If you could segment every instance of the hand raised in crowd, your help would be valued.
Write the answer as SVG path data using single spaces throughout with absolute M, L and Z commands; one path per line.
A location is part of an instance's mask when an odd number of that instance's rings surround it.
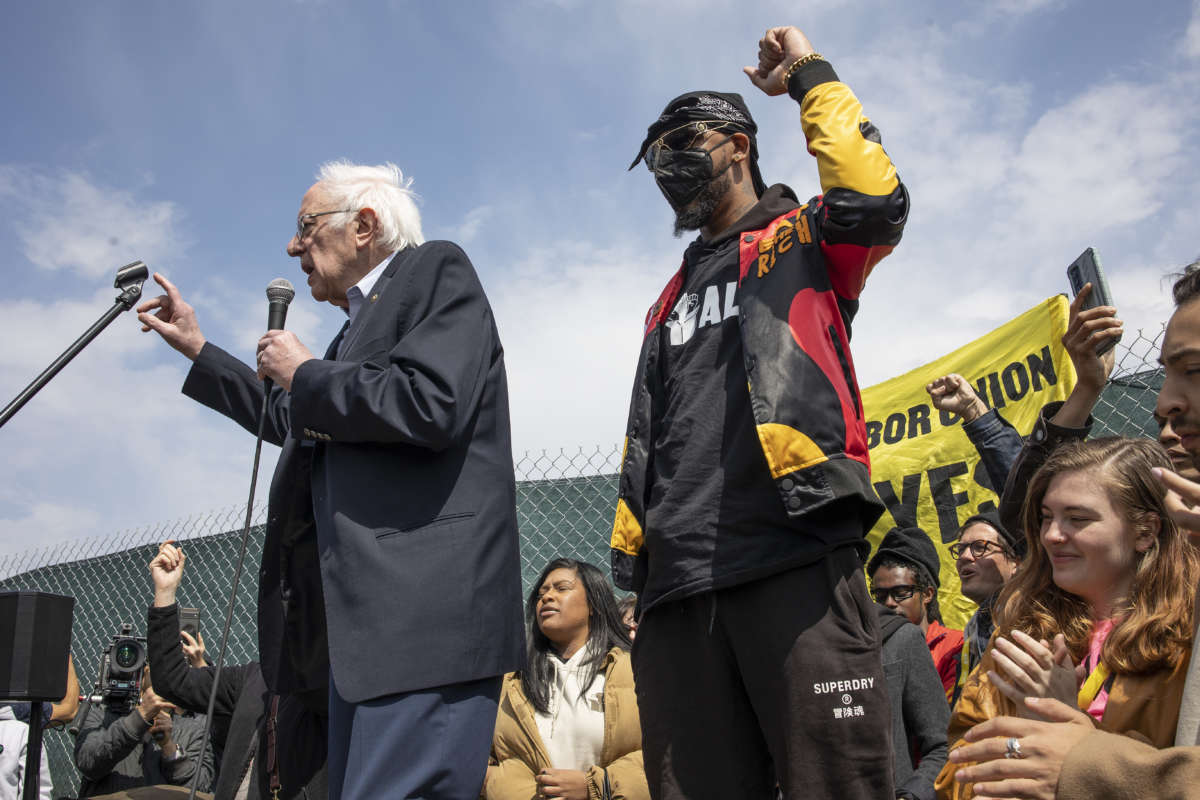
M 175 604 L 176 592 L 182 578 L 185 559 L 182 549 L 176 546 L 172 539 L 162 543 L 157 554 L 148 565 L 155 588 L 155 598 L 154 605 L 158 607 L 165 607 Z
M 1045 721 L 996 716 L 972 728 L 964 734 L 968 744 L 955 749 L 948 755 L 951 762 L 970 765 L 956 770 L 955 781 L 973 785 L 974 800 L 998 800 L 1002 798 L 1020 798 L 1024 800 L 1054 800 L 1065 756 L 1095 727 L 1089 716 L 1070 705 L 1051 699 L 1029 697 L 1023 706 Z M 1015 739 L 1020 757 L 1011 757 L 1010 742 Z
M 567 800 L 588 800 L 587 774 L 581 771 L 566 769 L 544 769 L 535 776 L 538 786 L 538 797 L 547 798 L 563 798 Z
M 181 631 L 181 639 L 183 640 L 181 646 L 186 659 L 193 668 L 201 668 L 206 666 L 207 662 L 205 656 L 206 652 L 202 635 L 198 631 L 196 637 L 192 637 L 187 631 Z
M 1151 471 L 1168 490 L 1165 501 L 1169 514 L 1178 527 L 1188 533 L 1189 540 L 1200 547 L 1200 484 L 1190 480 L 1172 471 L 1156 467 Z
M 1103 388 L 1114 367 L 1116 349 L 1110 348 L 1102 355 L 1096 355 L 1097 348 L 1121 335 L 1123 331 L 1123 322 L 1116 317 L 1117 309 L 1111 306 L 1102 306 L 1080 311 L 1082 306 L 1093 290 L 1092 284 L 1087 283 L 1071 303 L 1068 327 L 1062 338 L 1062 342 L 1076 370 L 1077 382 L 1099 391 Z
M 813 47 L 802 31 L 792 26 L 782 26 L 768 29 L 759 43 L 757 67 L 747 66 L 742 69 L 753 84 L 770 97 L 786 93 L 787 87 L 784 77 L 786 72 L 797 60 L 815 52 Z
M 1010 639 L 1003 636 L 996 636 L 993 652 L 996 668 L 987 674 L 997 689 L 1016 704 L 1021 715 L 1028 718 L 1039 718 L 1024 702 L 1027 697 L 1052 698 L 1071 705 L 1076 702 L 1079 683 L 1079 678 L 1063 636 L 1059 634 L 1055 636 L 1053 646 L 1043 640 L 1039 642 L 1024 632 L 1013 630 Z
M 204 346 L 206 340 L 198 325 L 193 308 L 184 301 L 179 291 L 166 277 L 155 271 L 152 278 L 167 292 L 139 305 L 137 309 L 143 332 L 154 330 L 172 347 L 194 361 Z
M 950 373 L 926 385 L 926 391 L 930 396 L 932 405 L 938 410 L 957 415 L 966 423 L 973 421 L 988 411 L 986 404 L 980 399 L 969 382 L 962 376 L 956 373 Z
M 1111 348 L 1103 355 L 1096 355 L 1096 349 L 1105 342 L 1121 335 L 1124 325 L 1116 316 L 1116 309 L 1110 305 L 1084 310 L 1079 310 L 1093 289 L 1089 282 L 1071 303 L 1068 327 L 1062 338 L 1062 342 L 1075 368 L 1077 380 L 1071 393 L 1051 421 L 1063 427 L 1081 427 L 1085 425 L 1114 367 L 1116 350 Z
M 259 340 L 257 349 L 258 375 L 260 379 L 270 378 L 286 391 L 290 391 L 293 377 L 297 368 L 303 363 L 315 357 L 293 332 L 284 330 L 270 330 Z

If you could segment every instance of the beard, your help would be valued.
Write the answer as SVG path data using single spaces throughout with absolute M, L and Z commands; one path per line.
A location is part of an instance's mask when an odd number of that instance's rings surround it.
M 674 224 L 674 237 L 679 238 L 684 231 L 698 230 L 708 223 L 723 197 L 732 187 L 732 177 L 726 170 L 722 175 L 710 181 L 692 201 L 682 208 L 676 210 L 676 218 Z

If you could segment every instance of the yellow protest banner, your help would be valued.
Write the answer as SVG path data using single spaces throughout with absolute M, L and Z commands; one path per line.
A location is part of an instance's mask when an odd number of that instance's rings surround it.
M 939 601 L 945 625 L 961 630 L 976 607 L 960 594 L 955 565 L 946 548 L 953 540 L 961 521 L 975 513 L 995 508 L 1001 486 L 991 489 L 977 451 L 967 437 L 958 418 L 933 408 L 925 385 L 951 372 L 963 375 L 990 408 L 997 409 L 1021 434 L 1028 435 L 1044 403 L 1065 399 L 1075 382 L 1075 372 L 1061 341 L 1070 313 L 1065 295 L 1050 298 L 988 334 L 931 363 L 862 391 L 874 485 L 888 509 L 868 536 L 873 551 L 885 533 L 898 524 L 915 524 L 927 532 L 942 556 Z

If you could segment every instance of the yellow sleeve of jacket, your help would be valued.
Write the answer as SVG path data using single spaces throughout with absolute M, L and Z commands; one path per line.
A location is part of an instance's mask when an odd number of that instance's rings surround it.
M 908 214 L 910 198 L 882 144 L 880 133 L 863 112 L 861 104 L 849 87 L 839 81 L 831 65 L 819 60 L 799 68 L 788 83 L 789 94 L 801 105 L 801 121 L 809 152 L 816 158 L 823 195 L 814 201 L 817 233 L 835 290 L 844 298 L 857 299 L 873 267 L 899 243 Z

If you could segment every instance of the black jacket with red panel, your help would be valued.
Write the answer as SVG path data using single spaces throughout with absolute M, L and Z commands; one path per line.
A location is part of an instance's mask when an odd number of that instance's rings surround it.
M 884 510 L 870 482 L 868 451 L 861 400 L 849 347 L 850 328 L 866 278 L 874 266 L 898 244 L 909 208 L 908 194 L 856 97 L 823 60 L 800 67 L 789 83 L 789 94 L 799 102 L 808 149 L 817 159 L 823 194 L 774 218 L 766 227 L 739 231 L 738 323 L 754 425 L 770 476 L 789 520 L 829 512 L 856 519 L 861 525 L 852 527 L 860 540 Z M 620 588 L 640 590 L 645 578 L 645 527 L 647 500 L 651 495 L 650 455 L 654 452 L 654 392 L 663 390 L 655 376 L 662 332 L 686 278 L 681 268 L 648 312 L 628 420 L 611 545 L 613 580 Z

